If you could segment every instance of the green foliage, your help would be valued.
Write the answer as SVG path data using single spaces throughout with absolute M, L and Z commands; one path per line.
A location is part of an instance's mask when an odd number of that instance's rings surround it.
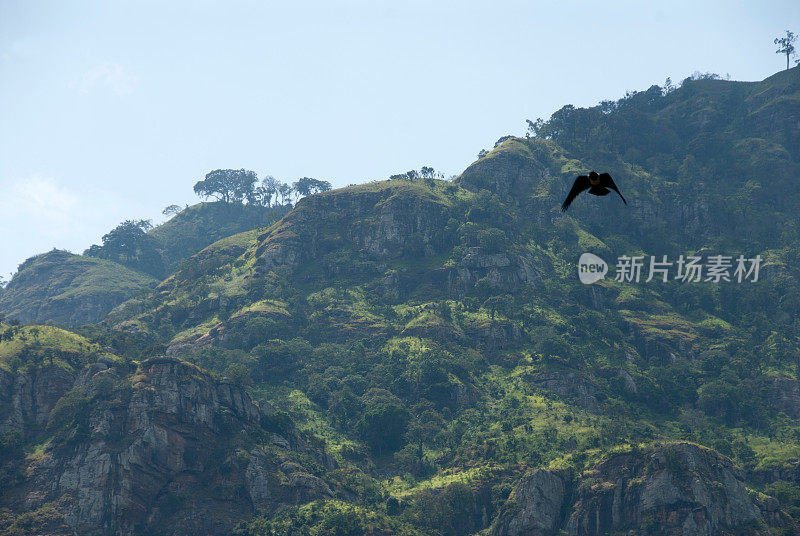
M 386 390 L 372 388 L 361 398 L 365 410 L 357 424 L 361 438 L 370 446 L 378 457 L 392 452 L 400 448 L 403 436 L 405 434 L 409 418 L 408 411 L 399 398 Z
M 331 190 L 331 185 L 328 181 L 324 181 L 306 177 L 297 180 L 292 186 L 293 188 L 299 195 L 306 196 L 315 193 L 325 192 Z
M 13 517 L 13 521 L 4 533 L 15 536 L 66 533 L 69 529 L 63 512 L 55 502 L 48 502 L 35 509 Z
M 271 517 L 259 517 L 249 522 L 241 524 L 234 533 L 239 536 L 292 536 L 298 534 L 306 534 L 310 536 L 382 536 L 386 534 L 401 536 L 419 536 L 423 534 L 407 524 L 403 523 L 384 514 L 338 501 L 319 501 L 290 512 L 283 512 Z
M 771 496 L 779 501 L 781 509 L 794 518 L 800 517 L 800 487 L 797 483 L 783 480 L 778 480 L 765 486 L 763 490 L 766 494 Z
M 46 429 L 49 431 L 63 431 L 71 427 L 73 437 L 85 436 L 88 432 L 88 411 L 90 400 L 85 389 L 77 388 L 70 391 L 59 399 L 53 407 L 48 418 Z
M 22 432 L 18 430 L 13 430 L 0 435 L 0 459 L 5 460 L 12 460 L 21 457 L 23 454 L 23 439 Z
M 784 37 L 774 39 L 774 44 L 779 45 L 775 52 L 778 54 L 782 54 L 786 56 L 787 70 L 789 69 L 789 64 L 790 56 L 794 54 L 795 48 L 793 44 L 797 37 L 792 31 L 786 29 L 786 33 Z
M 123 360 L 103 349 L 99 344 L 75 333 L 51 326 L 39 325 L 0 325 L 0 368 L 14 369 L 25 367 L 58 366 L 71 371 L 78 370 L 88 363 L 102 357 L 110 358 L 122 364 Z
M 102 237 L 102 246 L 93 245 L 84 253 L 88 256 L 112 260 L 133 269 L 155 276 L 163 275 L 164 271 L 163 262 L 158 250 L 158 242 L 146 232 L 154 228 L 149 220 L 126 220 L 113 229 Z
M 451 484 L 440 490 L 424 490 L 414 496 L 402 516 L 410 520 L 416 525 L 424 527 L 429 531 L 446 536 L 463 536 L 474 533 L 480 526 L 480 513 L 475 511 L 475 498 L 472 488 L 466 484 L 457 482 Z
M 258 179 L 255 172 L 242 169 L 238 170 L 224 169 L 217 169 L 206 174 L 205 179 L 200 181 L 195 184 L 194 189 L 195 193 L 204 198 L 213 197 L 226 203 L 236 202 L 240 203 L 246 199 L 251 198 L 254 194 L 255 185 Z

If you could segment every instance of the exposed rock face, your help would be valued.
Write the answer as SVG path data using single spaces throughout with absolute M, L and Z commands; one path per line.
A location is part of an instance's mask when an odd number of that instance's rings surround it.
M 270 510 L 282 503 L 311 500 L 333 494 L 326 483 L 296 463 L 290 472 L 283 472 L 280 466 L 292 458 L 292 450 L 301 449 L 323 459 L 298 437 L 280 437 L 261 427 L 275 410 L 259 408 L 241 388 L 231 382 L 215 380 L 206 372 L 173 358 L 154 358 L 144 361 L 132 379 L 124 378 L 113 368 L 92 365 L 75 381 L 75 389 L 85 394 L 86 410 L 73 425 L 61 430 L 42 456 L 30 462 L 21 491 L 8 497 L 20 497 L 12 508 L 16 512 L 30 511 L 48 503 L 61 502 L 65 525 L 80 533 L 99 532 L 113 534 L 228 534 L 234 524 L 259 509 Z
M 492 528 L 491 536 L 546 536 L 556 534 L 561 522 L 561 512 L 565 497 L 569 491 L 570 477 L 566 472 L 556 472 L 544 470 L 536 470 L 525 475 L 516 487 Z
M 465 248 L 456 270 L 460 287 L 455 294 L 463 294 L 465 290 L 471 288 L 479 279 L 486 278 L 501 292 L 512 292 L 541 278 L 542 274 L 535 262 L 529 255 L 510 255 L 506 253 L 490 254 L 480 247 Z
M 476 342 L 478 347 L 490 350 L 502 349 L 511 346 L 522 339 L 523 334 L 517 325 L 507 322 L 491 322 L 473 327 L 467 331 L 467 336 Z
M 17 430 L 24 431 L 30 436 L 42 430 L 46 424 L 50 413 L 56 403 L 72 386 L 75 379 L 74 375 L 57 366 L 29 369 L 15 374 L 0 369 L 0 435 L 8 432 Z
M 408 185 L 399 184 L 372 188 L 369 184 L 344 194 L 335 191 L 307 197 L 299 201 L 295 209 L 277 225 L 259 237 L 260 245 L 256 251 L 259 269 L 264 272 L 271 270 L 278 272 L 283 268 L 294 269 L 302 262 L 316 259 L 335 249 L 347 247 L 374 260 L 384 260 L 412 253 L 425 256 L 435 255 L 449 244 L 449 233 L 446 229 L 448 217 L 447 206 L 436 199 L 407 192 L 403 189 Z
M 496 194 L 503 200 L 516 202 L 523 199 L 530 199 L 533 186 L 550 176 L 550 166 L 548 160 L 547 151 L 532 151 L 536 146 L 530 147 L 523 140 L 512 139 L 505 142 L 500 150 L 494 150 L 490 158 L 484 158 L 479 160 L 466 169 L 458 179 L 458 183 L 467 189 L 476 190 L 487 189 Z M 536 217 L 539 212 L 532 212 L 531 215 Z
M 535 386 L 549 392 L 566 401 L 572 402 L 591 412 L 599 411 L 599 405 L 595 396 L 599 389 L 592 379 L 578 372 L 550 371 L 537 374 L 530 376 L 530 382 Z
M 626 454 L 616 456 L 596 466 L 590 475 L 584 476 L 578 488 L 571 514 L 566 525 L 566 532 L 571 535 L 599 535 L 630 530 L 656 530 L 658 534 L 713 535 L 750 527 L 753 534 L 764 523 L 761 511 L 750 497 L 742 481 L 742 477 L 729 460 L 710 450 L 687 443 L 678 443 L 644 453 Z
M 800 418 L 800 382 L 792 378 L 784 377 L 770 379 L 767 388 L 770 398 L 774 404 L 776 409 L 793 418 Z
M 659 534 L 668 535 L 769 534 L 768 527 L 785 529 L 794 535 L 798 531 L 790 519 L 779 511 L 777 502 L 769 497 L 748 494 L 740 473 L 728 459 L 711 450 L 688 443 L 678 443 L 639 452 L 616 455 L 601 463 L 572 481 L 565 472 L 540 470 L 529 473 L 522 478 L 494 523 L 491 536 L 554 536 L 559 533 L 574 536 L 598 536 L 608 534 Z

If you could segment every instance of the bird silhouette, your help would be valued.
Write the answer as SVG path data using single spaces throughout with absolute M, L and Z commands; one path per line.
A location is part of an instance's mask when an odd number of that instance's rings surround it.
M 592 170 L 588 175 L 582 175 L 577 177 L 571 189 L 562 205 L 561 210 L 566 211 L 575 198 L 582 192 L 588 189 L 588 193 L 599 196 L 605 196 L 612 190 L 618 194 L 627 206 L 627 203 L 614 182 L 611 176 L 607 173 L 599 174 Z

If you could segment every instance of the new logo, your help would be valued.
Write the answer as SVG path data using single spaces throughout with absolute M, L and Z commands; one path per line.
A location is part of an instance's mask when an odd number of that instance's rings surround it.
M 578 273 L 580 281 L 584 284 L 592 284 L 604 278 L 608 270 L 608 265 L 603 259 L 591 253 L 584 253 L 579 257 L 578 268 Z

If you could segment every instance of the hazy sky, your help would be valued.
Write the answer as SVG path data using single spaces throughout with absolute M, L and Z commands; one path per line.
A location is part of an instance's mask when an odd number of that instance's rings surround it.
M 291 182 L 304 175 L 330 181 L 338 187 L 429 165 L 449 175 L 458 173 L 504 134 L 524 134 L 526 118 L 546 117 L 567 103 L 586 107 L 671 78 L 677 82 L 699 69 L 741 80 L 760 80 L 786 66 L 772 41 L 787 28 L 800 32 L 799 1 L 509 1 L 243 1 L 71 1 L 0 0 L 0 274 L 7 278 L 26 257 L 56 247 L 80 252 L 125 218 L 151 218 L 157 224 L 166 205 L 197 202 L 191 187 L 210 169 L 244 167 Z

